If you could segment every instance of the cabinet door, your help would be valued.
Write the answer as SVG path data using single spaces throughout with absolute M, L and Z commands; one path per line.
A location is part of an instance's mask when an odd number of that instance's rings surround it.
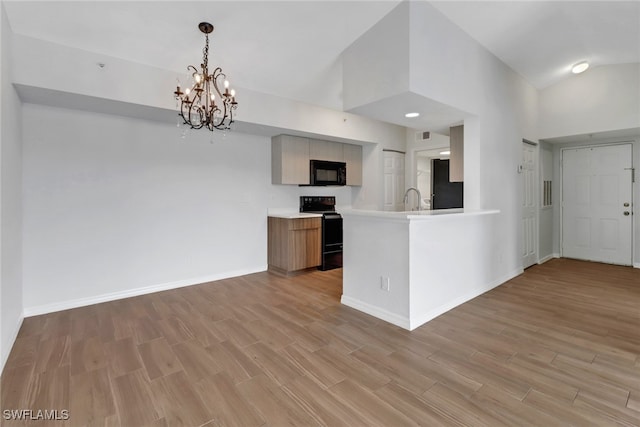
M 309 139 L 286 135 L 280 135 L 272 139 L 272 184 L 310 184 L 310 179 L 309 170 L 310 166 L 309 161 Z
M 464 125 L 459 125 L 461 126 L 450 127 L 450 158 L 449 181 L 452 182 L 464 182 Z
M 346 184 L 350 186 L 362 186 L 362 146 L 349 144 L 344 144 L 343 147 L 347 171 L 347 180 Z
M 294 271 L 319 266 L 321 263 L 321 235 L 319 227 L 312 229 L 299 229 L 289 231 L 289 243 L 290 247 L 289 260 L 289 271 Z
M 309 158 L 312 160 L 316 160 L 335 161 L 342 162 L 344 161 L 343 144 L 341 143 L 311 139 L 309 143 Z

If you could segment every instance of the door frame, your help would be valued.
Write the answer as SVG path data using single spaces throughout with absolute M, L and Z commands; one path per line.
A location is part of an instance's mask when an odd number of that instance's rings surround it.
M 541 186 L 539 180 L 541 176 L 540 145 L 538 142 L 533 141 L 523 138 L 520 147 L 520 159 L 522 159 L 522 151 L 524 146 L 526 145 L 534 147 L 535 151 L 534 157 L 535 159 L 534 176 L 534 190 L 535 230 L 534 229 L 535 251 L 535 264 L 540 264 L 540 204 L 540 199 L 541 195 L 540 190 Z M 519 229 L 521 234 L 520 239 L 520 245 L 519 249 L 520 253 L 519 257 L 523 268 L 524 266 L 524 262 L 521 251 L 524 244 L 524 235 L 522 229 L 523 215 L 524 211 L 523 204 L 524 192 L 522 191 L 524 183 L 523 184 L 524 177 L 522 173 L 522 163 L 519 163 L 518 169 L 518 173 L 520 176 L 520 184 L 519 217 L 520 225 Z
M 559 251 L 560 257 L 564 257 L 563 250 L 564 246 L 563 244 L 564 210 L 562 201 L 564 196 L 563 194 L 564 166 L 564 151 L 569 150 L 582 149 L 598 147 L 606 147 L 618 145 L 631 145 L 631 162 L 632 168 L 637 168 L 634 164 L 634 154 L 635 140 L 626 140 L 624 141 L 607 142 L 591 144 L 584 144 L 560 148 L 559 171 L 559 241 Z M 631 225 L 631 231 L 632 235 L 631 244 L 631 266 L 635 267 L 634 262 L 636 249 L 635 246 L 635 222 L 632 218 Z M 632 212 L 635 207 L 634 192 L 634 184 L 637 182 L 632 182 L 631 196 Z

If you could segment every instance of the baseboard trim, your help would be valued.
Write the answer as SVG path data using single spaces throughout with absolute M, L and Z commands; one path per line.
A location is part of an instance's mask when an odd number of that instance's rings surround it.
M 341 299 L 341 303 L 355 309 L 405 329 L 409 330 L 410 322 L 408 318 L 388 311 L 345 295 L 342 295 Z
M 537 264 L 539 265 L 544 263 L 554 258 L 558 258 L 559 257 L 554 255 L 556 254 L 549 254 L 540 259 Z
M 170 282 L 116 292 L 97 295 L 95 296 L 30 307 L 24 308 L 24 317 L 29 317 L 80 307 L 132 297 L 157 292 L 201 284 L 214 281 L 250 274 L 266 271 L 267 265 L 257 267 L 237 270 L 211 275 Z
M 341 299 L 341 303 L 348 306 L 407 330 L 411 331 L 440 315 L 502 284 L 523 273 L 523 269 L 519 268 L 512 271 L 504 276 L 489 283 L 481 289 L 470 292 L 457 298 L 452 301 L 435 308 L 425 313 L 415 316 L 406 317 L 383 309 L 361 301 L 348 296 L 342 295 Z
M 640 268 L 640 263 L 634 263 L 633 266 L 635 268 Z
M 4 368 L 13 347 L 17 338 L 25 316 L 23 312 L 18 319 L 14 327 L 9 343 L 3 343 L 0 364 L 0 374 L 2 374 Z M 4 344 L 10 344 L 11 345 L 7 345 L 7 349 L 5 352 Z

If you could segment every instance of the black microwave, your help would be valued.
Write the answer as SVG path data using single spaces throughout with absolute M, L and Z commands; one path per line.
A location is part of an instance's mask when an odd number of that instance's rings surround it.
M 321 186 L 342 186 L 346 185 L 346 163 L 344 162 L 327 161 L 319 160 L 310 160 L 310 185 Z

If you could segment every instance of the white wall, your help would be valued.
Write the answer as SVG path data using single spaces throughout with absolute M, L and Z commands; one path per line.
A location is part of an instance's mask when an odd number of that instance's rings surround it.
M 4 5 L 0 4 L 0 34 L 1 40 L 0 55 L 0 91 L 2 95 L 0 107 L 0 268 L 0 373 L 3 368 L 22 322 L 23 315 L 22 262 L 22 190 L 21 176 L 22 174 L 21 115 L 21 103 L 11 83 L 11 74 L 10 61 L 12 48 L 11 43 L 12 33 L 5 15 Z
M 297 206 L 300 187 L 274 186 L 270 184 L 270 138 L 229 132 L 223 142 L 218 133 L 216 142 L 209 144 L 209 132 L 192 132 L 185 141 L 180 138 L 180 130 L 168 124 L 94 113 L 24 104 L 24 303 L 28 315 L 115 297 L 143 292 L 145 287 L 170 287 L 266 269 L 266 216 L 268 207 Z M 347 192 L 340 197 L 348 203 L 351 195 Z
M 409 2 L 402 2 L 347 48 L 342 55 L 343 71 L 343 109 L 347 111 L 397 94 L 406 92 L 409 88 L 409 60 L 410 50 L 409 27 L 406 23 L 406 17 L 409 12 Z
M 640 127 L 640 64 L 620 64 L 616 65 L 600 66 L 588 70 L 582 74 L 571 77 L 540 91 L 540 128 L 539 137 L 544 139 L 634 128 Z

